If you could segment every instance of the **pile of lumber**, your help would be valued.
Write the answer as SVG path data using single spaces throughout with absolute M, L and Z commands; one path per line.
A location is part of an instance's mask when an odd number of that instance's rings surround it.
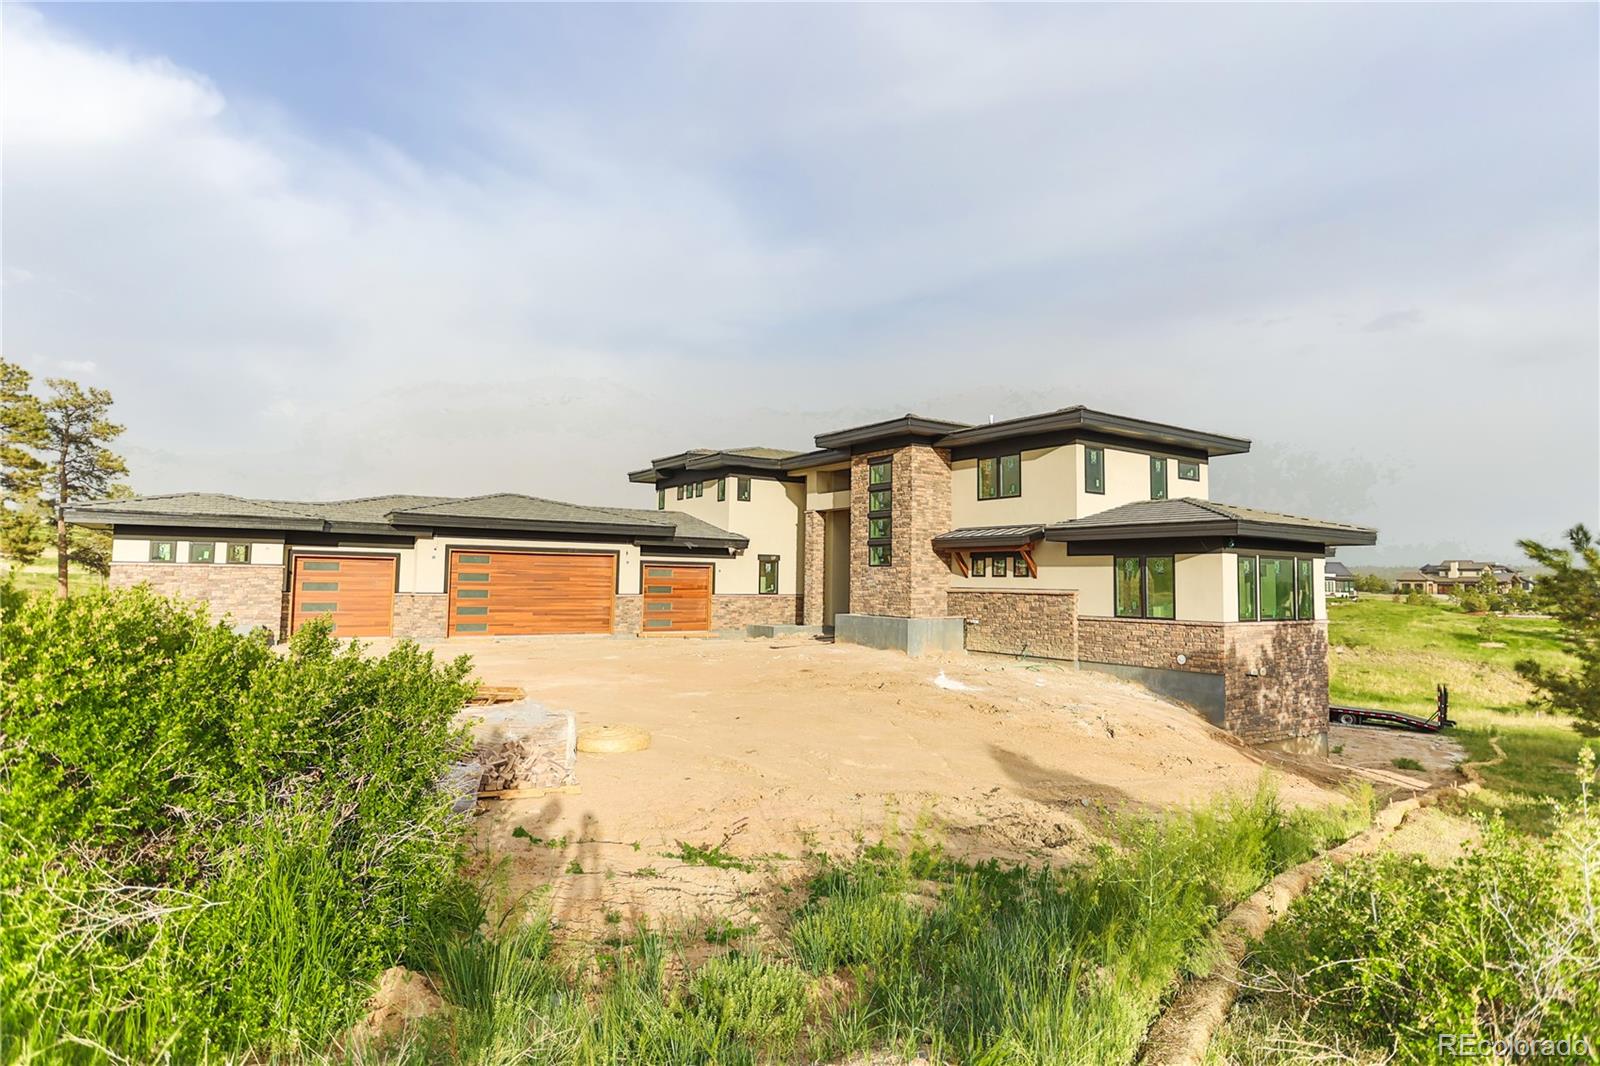
M 525 699 L 526 695 L 522 688 L 514 686 L 493 686 L 480 684 L 474 696 L 467 701 L 467 706 L 486 706 L 507 703 Z
M 564 749 L 535 736 L 477 746 L 474 756 L 484 769 L 479 788 L 481 792 L 495 792 L 511 789 L 547 789 L 574 784 L 573 768 L 566 762 Z

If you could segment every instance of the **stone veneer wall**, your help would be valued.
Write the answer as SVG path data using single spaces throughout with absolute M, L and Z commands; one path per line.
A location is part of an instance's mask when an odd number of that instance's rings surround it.
M 398 593 L 394 596 L 392 632 L 394 636 L 429 640 L 446 638 L 448 629 L 448 596 L 441 593 Z
M 282 632 L 283 567 L 257 564 L 193 563 L 119 563 L 112 564 L 109 580 L 110 588 L 125 588 L 143 584 L 159 594 L 186 598 L 204 603 L 213 621 L 222 621 L 226 616 L 234 626 L 263 627 L 271 631 L 276 641 Z
M 1278 742 L 1315 737 L 1325 738 L 1328 728 L 1328 645 L 1326 620 L 1289 622 L 1237 623 L 1226 626 L 1225 687 L 1227 704 L 1226 727 L 1250 743 Z
M 872 567 L 867 562 L 869 460 L 885 453 L 881 452 L 853 455 L 851 462 L 851 518 L 850 541 L 851 613 L 911 617 L 948 617 L 949 566 L 932 548 L 932 539 L 949 528 L 951 513 L 950 451 L 914 443 L 893 450 L 891 533 L 892 565 Z
M 713 594 L 711 628 L 715 630 L 736 628 L 751 625 L 800 625 L 801 597 L 793 595 L 754 594 Z
M 802 600 L 801 623 L 807 625 L 819 626 L 823 624 L 825 589 L 825 538 L 826 526 L 824 512 L 809 509 L 804 516 L 804 529 L 802 572 Z
M 1078 618 L 1079 658 L 1085 661 L 1120 665 L 1222 675 L 1224 660 L 1224 624 L 1142 619 L 1111 619 L 1099 617 Z M 1176 661 L 1181 653 L 1186 662 Z
M 953 589 L 948 593 L 948 608 L 951 613 L 966 618 L 965 647 L 971 651 L 1033 656 L 1074 661 L 1078 660 L 1077 592 L 1069 590 L 996 591 Z
M 613 617 L 613 634 L 620 636 L 637 636 L 642 627 L 642 595 L 616 595 Z

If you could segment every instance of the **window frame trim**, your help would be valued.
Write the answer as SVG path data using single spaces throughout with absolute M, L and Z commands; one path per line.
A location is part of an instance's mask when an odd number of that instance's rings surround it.
M 1114 555 L 1112 571 L 1113 589 L 1113 618 L 1123 620 L 1177 621 L 1177 588 L 1176 571 L 1177 555 L 1162 553 L 1151 555 L 1142 553 L 1135 555 Z M 1151 558 L 1172 560 L 1172 617 L 1154 616 L 1150 614 L 1150 590 L 1149 562 Z M 1117 581 L 1120 572 L 1120 561 L 1129 559 L 1138 559 L 1139 614 L 1118 614 Z
M 894 554 L 892 548 L 894 523 L 893 518 L 894 478 L 893 453 L 867 458 L 865 513 L 869 523 L 868 532 L 871 532 L 871 520 L 880 518 L 886 522 L 886 535 L 866 538 L 868 567 L 892 567 Z M 880 493 L 885 497 L 886 507 L 872 508 L 873 496 Z M 880 468 L 887 469 L 887 477 L 881 482 L 874 482 L 874 471 Z M 874 561 L 875 549 L 879 549 L 882 557 Z
M 188 550 L 186 554 L 186 563 L 200 565 L 210 565 L 216 563 L 216 555 L 217 541 L 196 541 L 190 540 L 188 544 Z M 207 545 L 210 549 L 210 559 L 195 559 L 196 548 Z
M 1087 494 L 1106 495 L 1106 450 L 1105 446 L 1085 444 L 1084 449 L 1084 489 Z M 1089 459 L 1091 454 L 1098 455 L 1099 463 L 1099 488 L 1093 487 L 1090 477 Z
M 979 458 L 975 470 L 975 488 L 978 500 L 984 502 L 996 500 L 1021 498 L 1022 492 L 1022 455 L 1021 450 Z M 1016 490 L 1013 494 L 1004 492 L 1003 465 L 1005 459 L 1015 458 L 1017 464 L 1016 481 Z M 983 480 L 982 469 L 984 463 L 994 463 L 994 493 L 987 496 L 983 494 Z
M 1188 481 L 1199 483 L 1200 479 L 1200 468 L 1201 464 L 1197 461 L 1193 460 L 1178 459 L 1176 464 L 1177 468 L 1177 479 Z M 1185 467 L 1191 468 L 1194 472 L 1194 477 L 1186 477 L 1183 471 Z
M 163 539 L 151 539 L 148 543 L 148 561 L 159 563 L 175 563 L 179 561 L 177 557 L 177 539 L 161 538 Z M 170 557 L 166 559 L 159 558 L 156 547 L 161 544 L 167 544 L 171 545 Z
M 1158 456 L 1151 454 L 1149 458 L 1150 486 L 1150 500 L 1165 500 L 1170 498 L 1170 479 L 1166 456 Z M 1158 469 L 1160 472 L 1161 486 L 1161 494 L 1156 496 L 1156 481 Z
M 750 502 L 752 498 L 752 478 L 747 476 L 739 476 L 736 481 L 736 502 Z
M 779 590 L 781 556 L 773 554 L 758 555 L 757 595 L 777 595 Z M 771 565 L 772 586 L 770 590 L 762 588 L 765 567 L 770 563 Z

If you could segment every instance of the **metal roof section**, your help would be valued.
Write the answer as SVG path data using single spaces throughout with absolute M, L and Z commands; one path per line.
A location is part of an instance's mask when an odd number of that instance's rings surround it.
M 1020 547 L 1033 543 L 1042 537 L 1045 527 L 1041 524 L 980 527 L 964 527 L 940 534 L 933 539 L 933 546 L 937 549 L 997 548 Z
M 1183 536 L 1259 537 L 1323 545 L 1370 545 L 1376 543 L 1377 530 L 1360 526 L 1190 498 L 1138 501 L 1079 518 L 1045 526 L 1044 539 L 1055 541 L 1132 539 Z

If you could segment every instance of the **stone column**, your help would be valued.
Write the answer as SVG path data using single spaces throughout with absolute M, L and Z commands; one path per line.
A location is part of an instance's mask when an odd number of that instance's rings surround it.
M 804 516 L 803 567 L 801 572 L 802 584 L 802 612 L 801 623 L 808 626 L 819 626 L 823 624 L 825 587 L 825 517 L 822 511 L 808 510 Z

